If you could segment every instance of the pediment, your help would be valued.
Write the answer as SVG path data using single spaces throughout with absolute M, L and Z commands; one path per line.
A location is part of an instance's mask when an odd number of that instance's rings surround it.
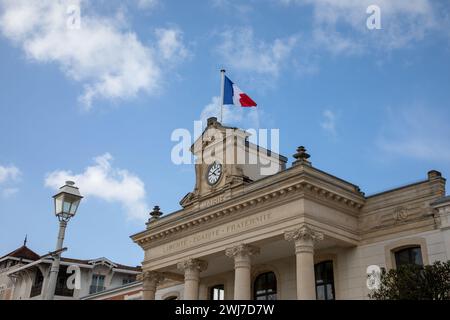
M 94 266 L 100 266 L 98 265 L 106 266 L 110 268 L 116 268 L 117 266 L 117 264 L 116 264 L 110 260 L 104 257 L 102 257 L 100 258 L 88 261 L 88 263 Z

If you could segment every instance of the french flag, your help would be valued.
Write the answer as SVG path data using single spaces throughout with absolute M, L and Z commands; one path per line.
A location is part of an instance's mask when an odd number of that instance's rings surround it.
M 224 92 L 223 105 L 234 105 L 244 107 L 256 107 L 257 105 L 248 95 L 241 90 L 225 75 L 224 82 Z

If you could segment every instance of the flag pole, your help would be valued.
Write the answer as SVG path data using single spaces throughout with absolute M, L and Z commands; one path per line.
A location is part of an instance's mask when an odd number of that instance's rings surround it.
M 220 70 L 221 74 L 221 89 L 220 106 L 220 123 L 222 123 L 223 119 L 223 110 L 224 94 L 225 76 L 225 70 L 223 69 Z

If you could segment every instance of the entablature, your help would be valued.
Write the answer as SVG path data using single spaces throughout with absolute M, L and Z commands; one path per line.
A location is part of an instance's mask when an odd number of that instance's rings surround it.
M 323 181 L 316 175 L 309 174 L 310 169 L 298 166 L 293 170 L 285 170 L 283 177 L 278 177 L 264 181 L 258 181 L 244 189 L 240 194 L 233 197 L 223 195 L 223 199 L 208 207 L 189 212 L 181 210 L 151 223 L 147 230 L 132 236 L 133 240 L 145 249 L 175 238 L 184 236 L 201 228 L 207 224 L 213 226 L 234 219 L 263 210 L 268 207 L 277 206 L 281 204 L 299 199 L 306 199 L 319 202 L 338 210 L 352 217 L 357 217 L 366 200 L 355 188 L 353 194 L 348 188 L 343 190 L 336 184 L 331 184 L 328 180 Z M 298 215 L 305 214 L 300 207 Z

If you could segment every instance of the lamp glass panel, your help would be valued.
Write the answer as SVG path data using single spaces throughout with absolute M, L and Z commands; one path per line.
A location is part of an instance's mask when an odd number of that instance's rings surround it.
M 63 209 L 64 213 L 69 213 L 71 208 L 71 202 L 67 201 L 67 200 L 65 197 L 63 204 Z
M 72 215 L 75 215 L 76 212 L 79 204 L 80 202 L 80 200 L 75 200 L 72 204 L 70 211 L 71 216 Z
M 57 197 L 56 197 L 54 201 L 55 201 L 55 214 L 58 214 L 62 212 L 62 210 L 63 196 L 61 195 Z

